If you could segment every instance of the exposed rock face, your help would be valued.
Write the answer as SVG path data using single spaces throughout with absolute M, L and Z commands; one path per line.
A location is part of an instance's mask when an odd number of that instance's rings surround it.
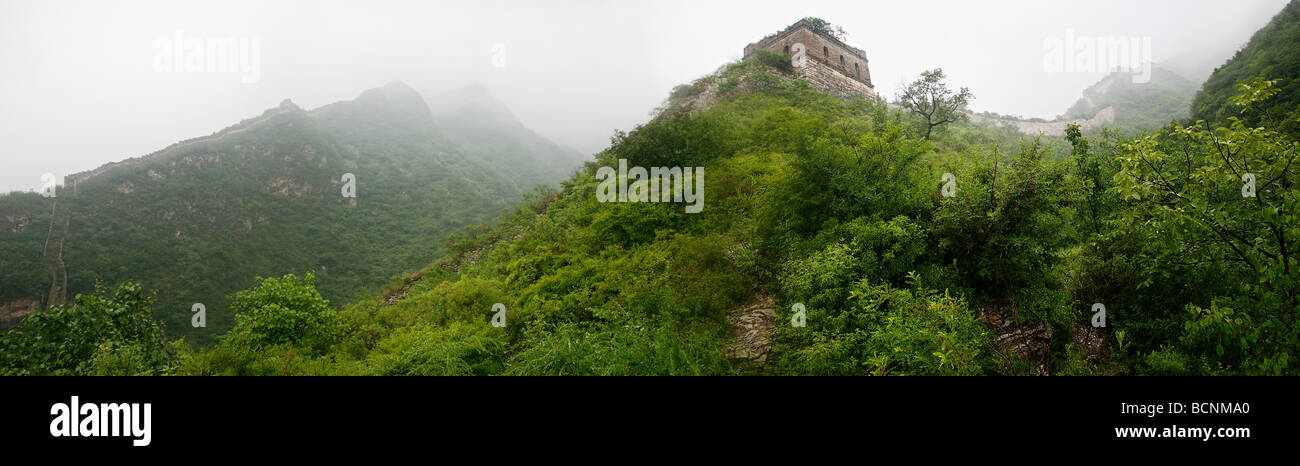
M 1085 323 L 1076 323 L 1071 330 L 1071 336 L 1075 346 L 1086 360 L 1093 361 L 1104 360 L 1109 354 L 1109 349 L 1111 346 L 1112 335 L 1104 328 L 1097 328 Z
M 770 337 L 774 322 L 777 317 L 774 307 L 774 303 L 771 297 L 765 297 L 760 299 L 755 303 L 742 308 L 732 313 L 728 320 L 734 328 L 734 341 L 727 349 L 728 358 L 749 361 L 759 364 L 765 363 L 769 351 Z
M 1017 313 L 1014 303 L 1004 300 L 992 302 L 981 311 L 981 317 L 990 325 L 997 337 L 997 351 L 1008 358 L 1022 359 L 1029 363 L 1032 375 L 1051 375 L 1050 346 L 1054 331 L 1044 321 L 1028 325 L 1018 323 Z
M 5 217 L 6 224 L 5 226 L 8 232 L 13 233 L 18 233 L 24 231 L 31 222 L 31 217 L 24 215 L 10 215 Z
M 0 327 L 6 327 L 15 325 L 28 315 L 38 310 L 40 306 L 39 301 L 28 299 L 19 299 L 8 303 L 0 304 Z

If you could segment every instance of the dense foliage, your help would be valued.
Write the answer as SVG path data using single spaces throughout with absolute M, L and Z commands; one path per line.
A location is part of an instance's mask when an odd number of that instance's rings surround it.
M 147 295 L 138 283 L 124 283 L 112 292 L 98 285 L 94 294 L 78 296 L 73 305 L 57 306 L 45 312 L 36 313 L 24 320 L 22 327 L 0 335 L 0 375 L 159 375 L 171 373 L 185 346 L 182 342 L 168 343 L 161 326 L 153 317 L 153 297 Z

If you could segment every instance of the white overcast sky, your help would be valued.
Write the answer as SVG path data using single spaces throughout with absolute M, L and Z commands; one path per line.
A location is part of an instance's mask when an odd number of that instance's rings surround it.
M 848 43 L 866 50 L 877 91 L 889 96 L 905 81 L 928 68 L 943 67 L 953 84 L 969 86 L 976 96 L 973 109 L 1049 119 L 1065 111 L 1101 73 L 1048 73 L 1043 70 L 1044 40 L 1065 35 L 1151 37 L 1153 58 L 1189 74 L 1204 73 L 1222 62 L 1285 5 L 1285 0 L 1128 0 L 1056 1 L 1040 0 L 664 1 L 285 1 L 121 1 L 0 0 L 0 192 L 37 189 L 46 171 L 60 177 L 109 162 L 147 154 L 180 140 L 206 135 L 261 112 L 287 98 L 308 109 L 352 98 L 365 90 L 399 79 L 429 95 L 479 82 L 514 111 L 525 125 L 556 141 L 590 154 L 605 147 L 614 128 L 626 130 L 644 121 L 675 85 L 691 81 L 740 56 L 744 46 L 805 16 L 819 16 L 848 30 Z M 155 71 L 156 39 L 178 34 L 187 37 L 256 37 L 261 45 L 260 80 L 246 85 L 237 73 L 165 73 Z M 495 44 L 504 44 L 504 67 L 493 66 Z

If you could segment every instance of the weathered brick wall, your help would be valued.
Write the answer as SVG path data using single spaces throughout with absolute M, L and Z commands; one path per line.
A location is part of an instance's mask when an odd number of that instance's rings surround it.
M 807 65 L 796 71 L 800 77 L 808 78 L 813 85 L 830 93 L 844 97 L 859 95 L 870 97 L 875 95 L 874 88 L 871 83 L 869 67 L 863 51 L 816 33 L 806 27 L 797 25 L 776 35 L 748 45 L 744 50 L 744 54 L 747 58 L 755 49 L 763 48 L 790 56 L 794 56 L 795 44 L 802 43 L 806 48 Z
M 813 86 L 840 97 L 847 98 L 860 95 L 872 99 L 875 95 L 874 89 L 862 82 L 853 79 L 819 62 L 809 61 L 806 65 L 795 70 L 799 77 L 808 79 Z

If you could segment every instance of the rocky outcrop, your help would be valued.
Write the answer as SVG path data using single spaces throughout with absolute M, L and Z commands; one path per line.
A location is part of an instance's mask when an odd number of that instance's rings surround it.
M 1094 327 L 1086 323 L 1076 323 L 1071 329 L 1071 339 L 1083 359 L 1092 362 L 1102 361 L 1109 357 L 1114 338 L 1110 332 L 1105 328 Z
M 1014 303 L 1008 300 L 998 300 L 991 303 L 981 311 L 981 317 L 992 329 L 997 337 L 996 351 L 1010 360 L 1022 360 L 1028 363 L 1030 375 L 1051 375 L 1050 347 L 1054 333 L 1051 327 L 1044 322 L 1029 324 L 1019 322 L 1018 312 Z
M 10 327 L 16 325 L 33 312 L 37 312 L 40 307 L 40 302 L 32 299 L 19 299 L 11 302 L 0 304 L 0 327 Z
M 733 328 L 734 341 L 727 348 L 727 358 L 758 364 L 765 363 L 769 351 L 771 332 L 777 317 L 773 299 L 769 297 L 762 297 L 755 302 L 734 311 L 727 319 Z

